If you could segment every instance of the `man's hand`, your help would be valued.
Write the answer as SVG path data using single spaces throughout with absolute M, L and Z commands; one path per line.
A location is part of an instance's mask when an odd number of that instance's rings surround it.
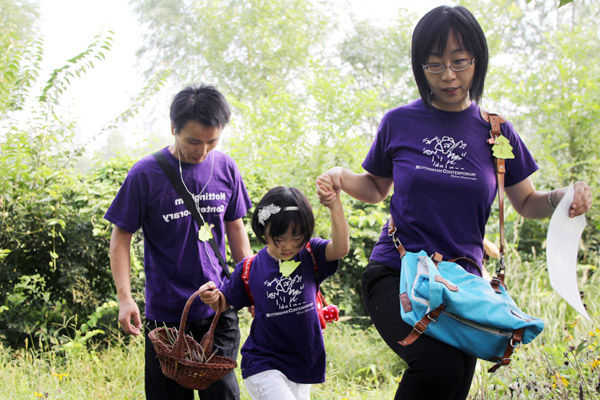
M 131 298 L 128 300 L 120 302 L 119 307 L 119 322 L 124 332 L 129 335 L 140 335 L 142 326 L 139 309 L 136 303 Z

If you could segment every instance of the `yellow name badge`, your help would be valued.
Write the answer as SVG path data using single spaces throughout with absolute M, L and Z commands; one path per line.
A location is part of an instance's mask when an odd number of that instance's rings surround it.
M 298 266 L 300 263 L 300 261 L 294 261 L 290 260 L 288 261 L 280 262 L 280 273 L 285 277 L 289 276 Z
M 206 242 L 210 240 L 213 237 L 211 227 L 212 229 L 212 226 L 205 222 L 203 226 L 202 225 L 198 232 L 198 237 L 199 241 Z
M 512 151 L 513 147 L 510 144 L 509 140 L 504 137 L 505 136 L 500 135 L 494 140 L 490 139 L 490 143 L 494 144 L 492 145 L 493 156 L 499 159 L 515 159 L 514 155 Z

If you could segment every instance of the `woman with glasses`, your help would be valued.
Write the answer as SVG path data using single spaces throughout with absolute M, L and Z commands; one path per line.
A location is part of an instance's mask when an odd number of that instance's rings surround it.
M 413 32 L 412 45 L 412 69 L 421 96 L 418 100 L 390 111 L 383 117 L 373 144 L 362 165 L 365 171 L 357 174 L 337 166 L 317 178 L 317 188 L 322 204 L 328 205 L 342 190 L 359 200 L 371 203 L 382 202 L 394 188 L 390 203 L 390 213 L 397 229 L 396 236 L 408 251 L 440 252 L 446 258 L 467 257 L 482 265 L 484 230 L 496 195 L 497 184 L 494 164 L 488 139 L 490 126 L 482 117 L 478 103 L 482 96 L 488 63 L 487 43 L 482 29 L 472 14 L 465 8 L 442 6 L 429 11 L 418 23 Z M 399 254 L 388 233 L 388 222 L 373 250 L 362 278 L 362 287 L 365 304 L 372 321 L 385 341 L 408 365 L 397 390 L 395 399 L 465 399 L 469 391 L 477 359 L 424 334 L 411 346 L 404 347 L 397 343 L 414 329 L 401 319 L 398 294 L 401 264 Z M 565 194 L 566 187 L 544 192 L 536 190 L 530 177 L 539 167 L 509 121 L 501 124 L 502 135 L 509 140 L 512 158 L 506 160 L 505 186 L 507 196 L 518 213 L 529 218 L 545 218 L 551 215 L 556 205 Z M 570 208 L 570 216 L 583 215 L 591 206 L 591 190 L 585 182 L 576 182 L 575 196 Z M 465 266 L 468 271 L 479 274 L 473 267 Z

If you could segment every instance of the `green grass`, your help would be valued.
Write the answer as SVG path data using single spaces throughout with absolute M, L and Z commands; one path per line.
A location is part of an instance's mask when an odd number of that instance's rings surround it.
M 502 367 L 493 375 L 486 372 L 492 363 L 479 361 L 470 394 L 470 399 L 600 399 L 600 329 L 580 316 L 550 288 L 547 273 L 542 261 L 534 264 L 510 265 L 508 272 L 509 291 L 526 313 L 543 318 L 546 325 L 544 332 L 530 344 L 517 350 L 509 367 Z M 12 351 L 0 347 L 0 399 L 143 399 L 143 339 L 123 339 L 106 348 L 79 346 L 71 346 L 58 352 L 27 349 Z M 347 321 L 330 324 L 325 333 L 328 363 L 327 368 L 327 382 L 312 387 L 312 398 L 316 400 L 349 399 L 392 399 L 402 375 L 405 365 L 383 342 L 373 327 L 363 318 L 354 318 Z M 590 316 L 597 322 L 600 283 L 595 268 L 588 265 L 580 268 L 580 287 L 586 290 L 586 302 Z M 249 327 L 249 313 L 240 312 L 242 337 L 246 337 Z M 242 391 L 242 399 L 249 399 L 242 384 L 239 367 L 236 371 Z
M 143 338 L 137 338 L 132 340 L 123 340 L 118 344 L 102 350 L 74 349 L 61 358 L 53 351 L 42 351 L 25 350 L 13 352 L 0 348 L 0 366 L 3 378 L 0 382 L 0 399 L 88 399 L 144 399 L 143 365 L 144 359 Z M 397 378 L 401 373 L 403 364 L 382 342 L 372 326 L 364 328 L 347 322 L 330 325 L 327 329 L 325 335 L 328 358 L 327 382 L 322 385 L 313 385 L 312 399 L 368 399 L 393 397 L 397 384 Z M 242 311 L 242 335 L 247 334 L 249 323 L 246 313 Z M 244 390 L 239 367 L 236 371 L 242 392 L 242 399 L 251 399 Z

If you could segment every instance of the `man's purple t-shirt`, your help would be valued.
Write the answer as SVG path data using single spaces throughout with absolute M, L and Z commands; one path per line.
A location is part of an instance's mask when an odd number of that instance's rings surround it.
M 144 263 L 146 278 L 146 317 L 151 320 L 175 322 L 180 320 L 185 303 L 191 294 L 208 281 L 214 281 L 219 287 L 221 281 L 225 282 L 226 278 L 217 258 L 208 242 L 198 241 L 198 227 L 192 216 L 153 156 L 147 156 L 136 163 L 129 172 L 123 184 L 105 215 L 105 219 L 125 230 L 132 233 L 142 227 L 144 235 Z M 225 255 L 225 236 L 224 221 L 231 221 L 244 217 L 251 206 L 251 202 L 236 164 L 230 157 L 214 149 L 201 164 L 182 163 L 183 180 L 191 192 L 196 196 L 204 189 L 199 198 L 199 209 L 207 223 L 213 225 L 212 232 L 221 251 Z M 193 303 L 187 318 L 191 321 L 206 318 L 215 313 L 199 300 Z M 161 150 L 180 177 L 178 161 L 166 148 Z
M 339 261 L 328 262 L 325 257 L 325 248 L 329 241 L 318 238 L 311 238 L 310 245 L 318 267 L 315 274 L 313 261 L 309 252 L 305 248 L 292 259 L 302 263 L 286 278 L 279 271 L 279 262 L 268 254 L 266 247 L 258 252 L 252 262 L 249 275 L 249 288 L 255 303 L 255 314 L 248 337 L 241 350 L 242 358 L 241 364 L 242 376 L 246 378 L 266 370 L 275 369 L 280 371 L 293 382 L 310 384 L 324 382 L 326 364 L 325 349 L 315 299 L 319 284 L 338 269 Z M 231 278 L 222 289 L 227 301 L 237 309 L 253 305 L 241 277 L 244 262 L 238 264 Z
M 488 142 L 490 126 L 481 118 L 479 106 L 474 102 L 464 111 L 450 112 L 428 107 L 419 99 L 407 105 L 389 111 L 382 120 L 374 142 L 362 165 L 365 170 L 374 175 L 382 177 L 393 177 L 394 190 L 390 203 L 390 212 L 397 229 L 397 235 L 407 250 L 415 252 L 424 250 L 428 253 L 438 252 L 448 259 L 458 257 L 468 257 L 481 264 L 483 256 L 483 241 L 486 223 L 497 192 L 497 184 L 491 146 Z M 502 134 L 509 140 L 515 158 L 506 160 L 505 186 L 511 186 L 525 179 L 538 169 L 536 162 L 509 122 L 501 125 Z M 397 269 L 402 268 L 399 255 L 388 234 L 387 223 L 372 253 L 370 259 Z M 466 268 L 471 272 L 475 272 L 474 268 Z

